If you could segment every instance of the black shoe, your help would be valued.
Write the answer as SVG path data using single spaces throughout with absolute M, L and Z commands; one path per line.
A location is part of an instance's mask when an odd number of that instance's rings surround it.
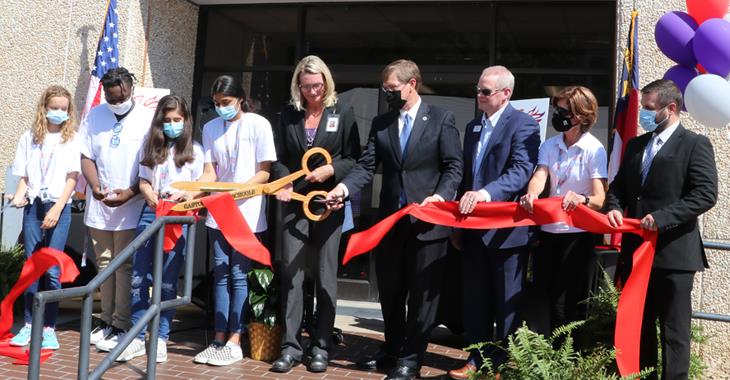
M 300 362 L 292 356 L 287 354 L 284 354 L 272 364 L 271 370 L 272 372 L 283 373 L 289 372 L 293 366 Z
M 360 369 L 372 371 L 378 369 L 390 369 L 396 365 L 396 357 L 389 354 L 383 350 L 379 350 L 371 356 L 365 358 L 364 360 L 356 362 L 356 367 Z
M 307 366 L 307 371 L 318 373 L 325 372 L 327 368 L 328 364 L 328 360 L 321 354 L 314 354 L 311 358 Z
M 384 380 L 412 380 L 420 378 L 420 374 L 418 370 L 407 366 L 400 365 L 390 371 Z

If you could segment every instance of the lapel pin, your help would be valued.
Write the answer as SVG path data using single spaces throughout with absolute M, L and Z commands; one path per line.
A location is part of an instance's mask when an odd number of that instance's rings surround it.
M 428 119 L 428 117 L 427 116 L 423 116 L 422 119 L 423 121 L 427 121 Z

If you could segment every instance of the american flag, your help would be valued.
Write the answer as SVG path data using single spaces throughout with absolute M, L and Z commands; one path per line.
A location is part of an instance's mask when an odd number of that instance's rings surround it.
M 102 94 L 102 88 L 100 80 L 108 70 L 119 67 L 118 28 L 117 0 L 108 0 L 103 30 L 98 42 L 97 48 L 95 52 L 95 61 L 92 68 L 86 100 L 82 112 L 82 118 L 86 115 L 90 109 L 99 104 Z

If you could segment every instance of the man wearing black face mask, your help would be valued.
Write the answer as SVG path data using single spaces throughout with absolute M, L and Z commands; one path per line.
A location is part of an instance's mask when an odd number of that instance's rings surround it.
M 658 232 L 654 259 L 646 296 L 642 324 L 640 352 L 640 368 L 657 367 L 657 333 L 655 322 L 658 317 L 661 333 L 662 379 L 688 379 L 690 347 L 691 294 L 695 272 L 705 270 L 707 263 L 697 220 L 699 216 L 713 207 L 717 201 L 718 191 L 717 173 L 712 145 L 707 138 L 687 130 L 679 122 L 679 112 L 682 106 L 682 94 L 675 84 L 668 80 L 657 80 L 644 87 L 641 92 L 641 125 L 653 131 L 629 140 L 617 175 L 611 184 L 606 199 L 607 219 L 613 227 L 621 225 L 624 213 L 626 217 L 641 219 L 642 228 Z M 625 282 L 631 272 L 633 254 L 642 239 L 633 234 L 624 234 L 616 275 Z M 657 379 L 656 371 L 648 379 Z
M 453 200 L 462 176 L 462 154 L 453 113 L 422 102 L 418 92 L 421 82 L 420 72 L 414 61 L 398 60 L 387 66 L 382 73 L 383 87 L 392 110 L 373 119 L 367 147 L 355 166 L 346 178 L 328 194 L 328 200 L 336 202 L 351 193 L 358 191 L 370 181 L 379 164 L 383 164 L 383 183 L 380 195 L 380 217 L 386 217 L 409 203 L 425 204 L 434 201 Z M 448 238 L 451 229 L 418 221 L 411 218 L 403 218 L 383 240 L 376 258 L 376 269 L 380 299 L 385 327 L 385 342 L 376 354 L 358 363 L 360 368 L 369 369 L 394 367 L 385 379 L 398 380 L 409 380 L 417 377 L 436 316 L 438 305 Z M 406 298 L 409 306 L 406 315 Z

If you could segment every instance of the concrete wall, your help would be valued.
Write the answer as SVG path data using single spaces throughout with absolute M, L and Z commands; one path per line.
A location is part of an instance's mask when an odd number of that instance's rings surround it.
M 690 117 L 687 113 L 683 113 L 682 122 L 684 126 L 691 130 L 708 136 L 713 143 L 719 175 L 719 185 L 720 193 L 718 205 L 702 217 L 701 224 L 704 239 L 717 240 L 730 243 L 730 229 L 726 223 L 730 220 L 730 191 L 728 179 L 730 172 L 730 141 L 727 128 L 715 129 L 704 127 Z M 636 5 L 639 15 L 640 86 L 644 85 L 663 76 L 666 70 L 675 64 L 661 53 L 654 40 L 654 28 L 659 18 L 667 12 L 677 10 L 686 11 L 686 3 L 682 0 L 637 0 Z M 726 290 L 730 289 L 730 252 L 718 251 L 708 251 L 710 269 L 696 276 L 693 297 L 693 309 L 706 312 L 730 314 L 730 293 Z M 714 322 L 698 321 L 710 339 L 701 347 L 694 348 L 709 366 L 708 377 L 715 378 L 726 378 L 730 372 L 730 324 Z M 617 18 L 618 22 L 617 39 L 621 52 L 625 47 L 633 1 L 619 0 L 617 4 Z M 620 75 L 620 61 L 616 75 Z
M 0 140 L 0 173 L 11 165 L 19 136 L 30 127 L 37 99 L 49 84 L 62 84 L 74 95 L 77 109 L 81 108 L 86 96 L 89 75 L 106 8 L 106 0 L 3 0 L 0 4 L 0 130 L 4 136 Z M 141 86 L 168 88 L 190 100 L 192 93 L 195 50 L 197 31 L 198 7 L 185 0 L 118 0 L 120 64 L 136 74 Z M 148 50 L 145 63 L 145 38 L 149 25 Z M 0 177 L 0 188 L 5 189 L 4 177 Z

